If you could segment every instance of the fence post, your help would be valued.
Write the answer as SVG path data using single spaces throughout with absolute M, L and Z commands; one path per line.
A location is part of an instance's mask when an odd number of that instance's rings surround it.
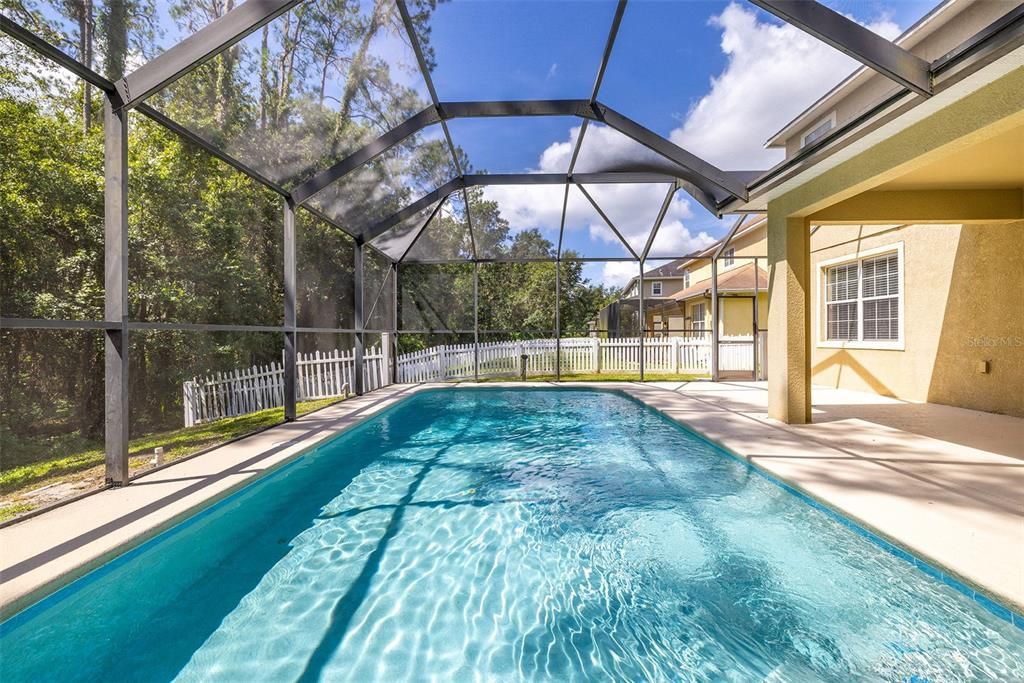
M 600 373 L 600 340 L 597 336 L 592 338 L 591 369 L 591 373 Z
M 190 395 L 190 383 L 187 381 L 182 384 L 183 394 L 183 399 L 184 421 L 185 427 L 190 427 L 194 425 L 193 412 L 193 408 Z
M 678 374 L 680 366 L 680 337 L 670 337 L 671 343 L 672 363 L 671 365 L 673 374 Z
M 382 365 L 381 370 L 381 385 L 384 386 L 392 383 L 391 357 L 391 334 L 386 332 L 381 335 L 380 353 L 382 357 L 380 361 Z
M 447 345 L 441 345 L 438 349 L 438 355 L 437 359 L 438 365 L 438 374 L 441 381 L 445 381 L 447 374 Z

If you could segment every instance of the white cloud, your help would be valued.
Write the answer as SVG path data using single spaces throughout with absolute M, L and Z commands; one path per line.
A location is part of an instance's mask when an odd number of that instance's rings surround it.
M 727 170 L 749 170 L 766 169 L 782 159 L 782 151 L 763 149 L 766 140 L 856 68 L 857 62 L 793 26 L 760 21 L 754 11 L 732 2 L 721 14 L 711 18 L 711 25 L 722 29 L 721 49 L 729 57 L 725 70 L 711 81 L 711 89 L 689 112 L 683 125 L 671 133 L 671 141 Z M 899 28 L 890 20 L 882 19 L 866 26 L 890 40 L 899 34 Z
M 587 185 L 587 190 L 637 253 L 642 251 L 668 188 L 664 185 L 632 184 Z M 485 197 L 498 203 L 503 216 L 508 220 L 513 231 L 539 228 L 551 237 L 557 234 L 561 219 L 564 187 L 560 185 L 539 185 L 535 186 L 489 186 L 484 189 Z M 684 221 L 693 217 L 692 204 L 684 193 L 680 192 L 674 197 L 654 245 L 657 253 L 685 254 L 711 243 L 714 239 L 704 232 L 694 235 L 686 228 Z M 622 160 L 635 150 L 635 143 L 607 127 L 592 125 L 588 130 L 584 148 L 593 151 L 585 160 L 581 155 L 577 168 L 581 171 L 614 167 L 617 160 Z M 586 230 L 594 243 L 619 244 L 617 237 L 602 221 L 584 195 L 574 188 L 570 192 L 566 212 L 566 231 Z M 544 173 L 565 173 L 580 130 L 578 126 L 569 130 L 569 140 L 552 143 L 542 154 L 534 171 Z M 613 250 L 601 249 L 600 254 L 610 254 Z M 629 253 L 620 246 L 621 256 Z
M 637 276 L 639 272 L 638 265 L 634 262 L 609 262 L 602 264 L 602 270 L 600 276 L 602 283 L 606 286 L 610 286 L 619 289 L 623 288 L 628 283 L 630 279 Z

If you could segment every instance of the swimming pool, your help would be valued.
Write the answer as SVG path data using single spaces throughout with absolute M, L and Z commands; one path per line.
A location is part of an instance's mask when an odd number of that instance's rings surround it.
M 621 393 L 573 389 L 424 391 L 313 451 L 85 577 L 0 625 L 0 679 L 6 682 L 51 680 L 215 681 L 592 680 L 1024 680 L 1024 632 L 778 486 L 706 441 Z

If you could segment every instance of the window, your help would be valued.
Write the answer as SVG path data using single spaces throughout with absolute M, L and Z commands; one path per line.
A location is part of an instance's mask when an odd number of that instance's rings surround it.
M 723 254 L 723 266 L 728 267 L 732 266 L 734 264 L 735 248 L 728 248 Z
M 824 340 L 831 342 L 893 343 L 901 340 L 900 322 L 901 312 L 901 253 L 897 250 L 827 267 L 824 280 L 825 298 Z
M 651 284 L 651 292 L 652 296 L 661 296 L 663 292 L 663 283 L 660 281 L 653 281 Z
M 684 289 L 690 287 L 690 274 L 689 270 L 682 270 L 683 286 Z
M 801 137 L 801 148 L 802 148 L 822 138 L 836 126 L 836 114 L 834 111 L 828 116 L 822 120 Z
M 697 330 L 705 330 L 706 304 L 704 303 L 694 304 L 692 311 L 692 329 Z
M 862 264 L 861 294 L 863 311 L 862 339 L 869 341 L 880 340 L 890 341 L 899 339 L 899 268 L 897 254 L 893 253 L 876 258 L 864 260 Z
M 857 293 L 858 263 L 856 263 L 829 268 L 827 272 L 827 300 L 826 339 L 834 341 L 841 340 L 854 340 L 858 339 Z

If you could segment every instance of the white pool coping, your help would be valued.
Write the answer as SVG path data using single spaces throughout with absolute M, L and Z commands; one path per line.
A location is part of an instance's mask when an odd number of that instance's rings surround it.
M 815 388 L 815 425 L 789 426 L 767 419 L 763 383 L 653 383 L 600 382 L 561 385 L 621 390 L 881 536 L 891 540 L 968 585 L 1022 613 L 1024 605 L 1024 419 L 927 404 L 910 404 L 872 395 Z M 307 451 L 317 444 L 420 391 L 442 387 L 452 390 L 553 385 L 519 382 L 478 385 L 394 385 L 349 400 L 140 477 L 128 487 L 106 490 L 0 529 L 0 616 L 7 617 L 43 596 Z

